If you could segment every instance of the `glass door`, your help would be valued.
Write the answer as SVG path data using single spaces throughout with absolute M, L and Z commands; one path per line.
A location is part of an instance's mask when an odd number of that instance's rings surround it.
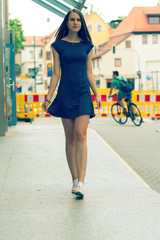
M 12 44 L 6 44 L 5 54 L 6 58 L 6 74 L 7 92 L 7 108 L 8 120 L 8 124 L 9 126 L 14 125 L 16 125 L 16 99 L 15 82 L 15 69 L 14 52 L 14 45 Z

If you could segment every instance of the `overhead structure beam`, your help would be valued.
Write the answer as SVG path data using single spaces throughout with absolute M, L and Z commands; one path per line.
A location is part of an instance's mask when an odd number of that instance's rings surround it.
M 45 8 L 50 11 L 63 18 L 64 18 L 65 15 L 66 14 L 58 10 L 50 5 L 47 4 L 40 0 L 31 0 L 34 2 Z
M 34 2 L 45 8 L 50 11 L 63 18 L 66 14 L 72 7 L 76 8 L 80 10 L 82 10 L 82 8 L 88 8 L 84 6 L 84 5 L 86 1 L 86 0 L 61 0 L 61 2 L 57 1 L 59 0 L 31 0 Z M 63 4 L 62 1 L 64 2 Z M 67 2 L 67 6 L 66 4 Z
M 56 0 L 45 0 L 48 2 L 59 8 L 64 11 L 67 12 L 71 9 L 70 8 L 64 5 Z
M 84 5 L 86 1 L 87 0 L 77 0 L 79 1 L 71 0 L 62 0 L 65 2 L 71 5 L 80 10 L 82 10 L 82 8 L 86 8 L 84 9 L 88 8 L 84 6 Z

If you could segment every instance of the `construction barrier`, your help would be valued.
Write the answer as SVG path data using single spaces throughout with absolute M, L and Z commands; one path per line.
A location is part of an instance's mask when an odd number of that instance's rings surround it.
M 20 119 L 31 119 L 39 117 L 51 117 L 50 114 L 46 113 L 42 110 L 41 105 L 43 103 L 47 96 L 46 94 L 18 94 L 16 95 L 17 105 L 17 117 Z M 132 101 L 136 104 L 137 104 L 141 112 L 142 116 L 143 117 L 160 118 L 160 92 L 159 94 L 151 93 L 144 93 L 136 91 L 132 91 Z M 107 89 L 99 89 L 99 94 L 101 95 L 102 107 L 99 111 L 95 108 L 95 115 L 98 117 L 108 117 L 112 116 L 110 110 L 113 103 L 117 101 L 117 97 L 115 96 L 112 98 L 108 98 L 109 94 L 109 90 Z M 96 107 L 95 97 L 92 92 L 92 98 L 94 106 L 95 107 Z M 55 93 L 52 100 L 54 99 L 56 94 Z

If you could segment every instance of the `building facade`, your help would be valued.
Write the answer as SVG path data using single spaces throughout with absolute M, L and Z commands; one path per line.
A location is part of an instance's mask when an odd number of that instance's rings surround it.
M 86 23 L 92 39 L 94 45 L 98 47 L 98 46 L 103 44 L 108 41 L 109 41 L 110 35 L 110 28 L 100 16 L 95 12 L 94 12 L 90 14 L 85 16 Z
M 34 37 L 32 36 L 25 36 L 26 42 L 25 40 L 24 46 L 24 50 L 21 51 L 21 74 L 27 77 L 33 77 L 34 75 L 34 64 L 35 62 L 36 70 L 36 75 L 39 76 L 43 76 L 43 49 L 42 44 L 41 37 L 36 36 L 35 39 L 35 45 L 34 42 Z
M 134 81 L 135 89 L 148 89 L 153 88 L 158 90 L 160 87 L 160 58 L 158 52 L 160 52 L 160 5 L 155 7 L 137 7 L 133 8 L 129 14 L 120 24 L 115 30 L 112 34 L 110 39 L 99 51 L 93 58 L 93 65 L 95 77 L 97 82 L 97 86 L 102 88 L 109 87 L 112 77 L 112 71 L 117 70 L 124 76 L 133 81 Z

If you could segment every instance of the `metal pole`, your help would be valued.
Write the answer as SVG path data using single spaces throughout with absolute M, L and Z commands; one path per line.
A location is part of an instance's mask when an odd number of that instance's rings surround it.
M 8 0 L 5 0 L 5 29 L 9 29 L 9 20 L 8 7 Z
M 36 56 L 35 53 L 36 55 L 35 47 L 36 49 L 35 38 L 35 33 L 34 36 L 34 82 L 35 88 L 34 89 L 36 93 Z
M 157 94 L 159 90 L 158 86 L 159 88 L 158 83 L 158 71 L 156 71 L 156 75 L 157 87 Z
M 153 74 L 153 70 L 152 73 L 152 87 L 154 93 L 154 83 Z
M 5 8 L 4 4 L 5 4 L 4 0 L 0 0 L 0 74 L 1 72 L 0 77 L 0 136 L 5 136 L 7 122 L 6 121 L 6 99 L 5 82 L 5 65 L 4 58 L 5 60 L 4 49 L 5 44 L 4 39 L 4 20 L 5 14 L 4 10 Z

